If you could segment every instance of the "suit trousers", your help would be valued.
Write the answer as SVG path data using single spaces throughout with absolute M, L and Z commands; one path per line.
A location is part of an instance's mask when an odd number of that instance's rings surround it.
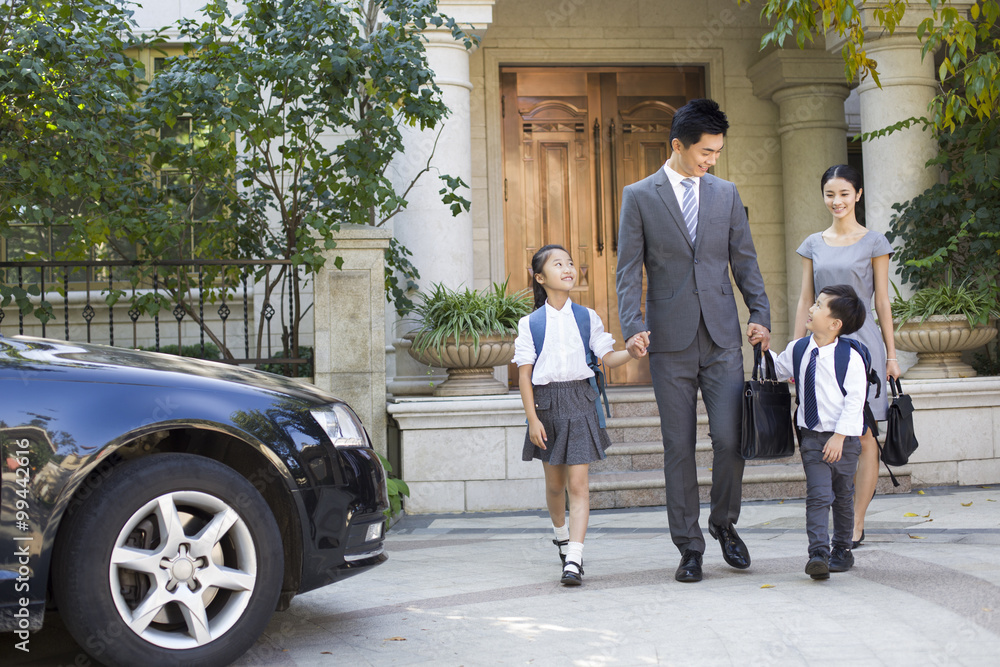
M 850 549 L 852 544 L 854 521 L 853 499 L 854 493 L 854 478 L 861 449 L 859 437 L 845 437 L 841 459 L 835 463 L 823 462 L 823 448 L 834 432 L 819 432 L 803 428 L 801 432 L 800 451 L 807 482 L 806 520 L 810 554 L 817 550 L 829 555 L 830 549 L 829 526 L 829 515 L 832 506 L 834 528 L 833 545 Z
M 664 452 L 664 469 L 669 526 L 672 540 L 681 553 L 689 549 L 704 553 L 705 540 L 699 524 L 700 502 L 696 461 L 697 393 L 700 386 L 708 416 L 713 455 L 710 522 L 724 527 L 739 519 L 744 462 L 739 453 L 744 375 L 741 348 L 722 348 L 713 341 L 703 321 L 700 321 L 694 341 L 685 349 L 675 352 L 651 352 L 649 356 L 653 385 L 659 411 Z

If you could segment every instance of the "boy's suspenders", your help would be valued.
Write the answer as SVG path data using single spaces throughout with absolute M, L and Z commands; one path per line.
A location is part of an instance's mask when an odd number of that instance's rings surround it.
M 594 372 L 594 376 L 589 379 L 591 386 L 597 393 L 595 404 L 600 427 L 606 429 L 605 411 L 609 419 L 611 415 L 606 392 L 606 384 L 604 374 L 597 359 L 590 346 L 590 317 L 588 308 L 573 302 L 572 309 L 583 343 L 588 367 Z M 529 327 L 532 337 L 536 355 L 536 362 L 541 352 L 545 337 L 546 323 L 545 310 L 543 306 L 533 311 L 529 316 Z M 603 413 L 599 405 L 603 398 L 605 409 Z

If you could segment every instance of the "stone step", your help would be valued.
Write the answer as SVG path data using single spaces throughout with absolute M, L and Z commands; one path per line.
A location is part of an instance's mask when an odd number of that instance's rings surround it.
M 612 443 L 617 444 L 660 441 L 661 437 L 659 413 L 652 388 L 613 388 L 607 391 L 612 416 L 607 422 L 607 431 Z M 699 393 L 697 404 L 697 415 L 696 438 L 707 439 L 709 434 L 707 414 Z
M 652 387 L 642 388 L 625 388 L 609 388 L 607 392 L 612 415 L 619 417 L 659 416 L 654 393 Z M 699 391 L 697 405 L 697 414 L 703 414 L 707 413 L 704 404 L 701 400 Z
M 636 416 L 634 417 L 613 417 L 607 420 L 607 433 L 613 444 L 620 444 L 659 441 L 662 436 L 659 416 Z M 698 414 L 696 425 L 696 438 L 706 440 L 709 436 L 709 426 L 707 414 Z
M 663 449 L 661 441 L 658 439 L 654 441 L 619 444 L 614 444 L 606 451 L 607 459 L 591 463 L 590 472 L 618 472 L 652 470 L 663 470 Z M 696 441 L 696 466 L 710 468 L 713 462 L 713 454 L 710 440 Z M 797 446 L 792 457 L 779 459 L 746 461 L 747 466 L 755 466 L 779 463 L 794 463 L 800 466 L 801 460 Z
M 621 472 L 592 472 L 590 476 L 590 501 L 592 509 L 624 508 L 665 505 L 665 493 L 662 467 L 658 470 L 641 470 Z M 743 500 L 804 498 L 806 494 L 806 478 L 800 463 L 780 463 L 770 462 L 746 467 L 743 479 Z M 880 494 L 911 492 L 911 475 L 909 466 L 898 467 L 893 471 L 900 483 L 900 487 L 893 487 L 887 470 L 882 465 L 876 492 Z M 711 471 L 708 467 L 698 466 L 698 477 L 700 501 L 704 503 L 710 501 Z

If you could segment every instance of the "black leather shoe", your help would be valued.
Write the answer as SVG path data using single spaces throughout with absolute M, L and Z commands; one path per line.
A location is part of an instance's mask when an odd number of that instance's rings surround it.
M 844 547 L 834 546 L 829 561 L 829 572 L 845 572 L 851 569 L 854 563 L 854 558 L 851 550 Z
M 805 573 L 815 580 L 823 580 L 828 579 L 830 570 L 828 557 L 824 552 L 810 552 L 810 558 L 805 568 Z
M 720 542 L 724 559 L 731 566 L 738 569 L 745 569 L 749 568 L 751 561 L 747 547 L 738 535 L 733 525 L 725 527 L 716 526 L 710 523 L 709 528 L 710 535 Z
M 567 586 L 578 586 L 582 584 L 583 569 L 581 565 L 572 561 L 567 561 L 565 566 L 574 565 L 580 572 L 575 572 L 572 570 L 564 567 L 560 583 Z
M 566 556 L 563 552 L 563 548 L 568 544 L 569 540 L 559 540 L 553 539 L 552 541 L 554 545 L 556 545 L 559 552 L 559 556 L 563 565 L 565 565 L 566 560 Z
M 858 548 L 861 545 L 865 538 L 865 534 L 864 530 L 863 530 L 859 539 L 855 541 L 852 541 L 852 549 Z
M 703 554 L 689 549 L 684 552 L 680 564 L 675 573 L 675 579 L 680 582 L 689 583 L 698 582 L 702 580 L 702 564 Z

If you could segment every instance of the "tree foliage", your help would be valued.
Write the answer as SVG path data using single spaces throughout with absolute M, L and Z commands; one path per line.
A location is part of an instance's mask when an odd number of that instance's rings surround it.
M 164 58 L 157 72 L 146 72 L 136 56 L 145 49 L 165 57 L 163 31 L 139 37 L 123 3 L 106 0 L 11 0 L 0 9 L 0 181 L 0 233 L 8 233 L 11 221 L 68 226 L 67 241 L 58 251 L 58 259 L 86 259 L 93 248 L 116 257 L 175 258 L 287 259 L 295 268 L 255 276 L 264 281 L 265 299 L 291 292 L 292 314 L 285 324 L 286 353 L 295 353 L 299 323 L 308 310 L 300 296 L 302 281 L 324 264 L 323 251 L 335 247 L 334 234 L 342 223 L 381 225 L 406 206 L 407 187 L 397 192 L 386 171 L 403 150 L 402 126 L 435 129 L 448 114 L 427 62 L 423 29 L 444 28 L 469 49 L 474 39 L 438 11 L 435 0 L 248 0 L 241 14 L 233 15 L 226 0 L 210 0 L 199 18 L 186 18 L 177 24 L 184 55 Z M 386 294 L 404 309 L 417 276 L 407 249 L 394 241 L 387 253 Z M 469 209 L 462 180 L 440 174 L 442 202 L 455 214 Z M 190 286 L 182 271 L 174 279 L 163 275 L 161 285 L 182 303 Z M 26 291 L 5 288 L 4 298 L 31 310 Z M 136 305 L 152 313 L 162 305 L 152 295 L 143 294 Z M 148 271 L 133 277 L 133 284 L 148 285 Z M 415 178 L 434 171 L 428 158 Z M 191 208 L 199 209 L 198 224 L 191 225 Z M 126 295 L 112 291 L 109 303 Z
M 406 205 L 405 194 L 396 191 L 386 171 L 403 149 L 402 125 L 433 129 L 448 114 L 426 59 L 422 30 L 432 26 L 450 29 L 455 38 L 471 46 L 471 39 L 450 20 L 437 13 L 436 2 L 295 0 L 259 0 L 247 3 L 246 12 L 232 17 L 225 0 L 214 0 L 205 7 L 205 19 L 180 22 L 181 39 L 186 40 L 184 57 L 170 58 L 141 98 L 151 130 L 161 132 L 184 114 L 198 119 L 206 132 L 235 137 L 235 143 L 217 142 L 211 150 L 191 142 L 166 158 L 181 169 L 204 175 L 225 164 L 239 186 L 228 216 L 244 231 L 239 242 L 254 255 L 290 259 L 296 268 L 292 286 L 293 315 L 286 332 L 293 348 L 297 343 L 299 324 L 306 311 L 302 306 L 298 273 L 309 275 L 324 264 L 323 251 L 334 247 L 333 235 L 343 223 L 381 225 Z M 395 290 L 396 303 L 403 301 L 411 283 L 398 284 L 397 274 L 416 277 L 407 252 L 395 243 L 388 254 L 387 288 Z M 445 196 L 467 210 L 469 202 L 453 192 L 466 184 L 443 175 Z M 265 299 L 288 277 L 284 268 L 266 282 Z
M 771 44 L 781 47 L 790 36 L 801 49 L 819 35 L 833 33 L 845 39 L 842 51 L 847 81 L 869 77 L 879 86 L 878 63 L 868 55 L 865 42 L 866 28 L 892 33 L 899 27 L 907 11 L 924 10 L 928 15 L 919 22 L 916 35 L 922 43 L 922 57 L 931 57 L 940 50 L 941 63 L 937 71 L 942 84 L 928 111 L 926 121 L 939 130 L 954 130 L 956 125 L 973 120 L 983 121 L 995 116 L 1000 95 L 1000 42 L 995 29 L 1000 18 L 1000 0 L 979 0 L 967 11 L 944 0 L 888 0 L 869 4 L 862 0 L 765 0 L 760 15 L 773 25 L 761 40 L 762 48 Z M 876 25 L 867 25 L 863 13 L 868 13 Z M 737 0 L 741 5 L 751 0 Z
M 83 237 L 98 242 L 107 240 L 113 228 L 135 215 L 133 207 L 141 207 L 150 194 L 142 143 L 134 129 L 138 121 L 135 105 L 139 92 L 134 80 L 144 78 L 143 67 L 124 53 L 136 44 L 126 15 L 117 6 L 93 0 L 68 3 L 38 0 L 13 0 L 0 6 L 0 148 L 0 232 L 7 232 L 12 221 L 47 224 L 60 223 L 71 225 L 73 239 Z
M 938 135 L 939 154 L 931 163 L 940 166 L 947 180 L 936 184 L 908 202 L 893 204 L 895 210 L 887 236 L 890 241 L 899 240 L 903 242 L 896 257 L 902 282 L 921 287 L 943 284 L 952 280 L 984 279 L 988 283 L 1000 283 L 1000 123 L 995 119 L 970 122 Z

